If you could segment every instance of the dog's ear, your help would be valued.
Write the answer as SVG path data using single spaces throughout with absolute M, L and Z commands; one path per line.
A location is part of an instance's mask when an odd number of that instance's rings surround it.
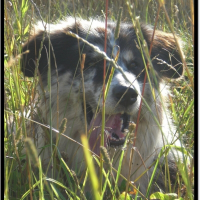
M 27 43 L 26 42 L 23 46 L 22 53 L 23 51 L 21 62 L 21 69 L 25 76 L 32 77 L 34 76 L 34 74 L 36 67 L 38 67 L 39 73 L 42 75 L 46 75 L 47 69 L 48 71 L 49 59 L 49 48 L 50 50 L 50 59 L 51 69 L 53 70 L 58 66 L 62 65 L 63 69 L 69 68 L 69 67 L 73 68 L 77 65 L 79 56 L 77 49 L 71 47 L 77 45 L 77 39 L 67 35 L 66 34 L 65 32 L 58 29 L 53 31 L 50 36 L 50 47 L 49 44 L 49 40 L 48 33 L 41 28 L 40 29 L 36 27 L 36 32 L 30 38 Z
M 44 68 L 48 69 L 48 60 L 49 52 L 48 54 L 49 48 L 49 42 L 47 38 L 46 34 L 44 31 L 40 31 L 35 34 L 32 35 L 27 42 L 23 45 L 22 52 L 23 53 L 21 61 L 21 69 L 25 76 L 32 77 L 34 76 L 34 73 L 37 66 L 40 73 L 42 72 Z M 38 61 L 39 59 L 39 63 Z
M 179 78 L 183 75 L 184 71 L 184 69 L 181 60 L 180 54 L 177 47 L 173 34 L 167 33 L 157 30 L 156 29 L 154 37 L 152 50 L 151 55 L 152 63 L 154 67 L 155 70 L 162 76 L 167 78 L 171 78 L 175 79 Z M 150 47 L 151 40 L 153 32 L 153 30 L 152 29 L 145 26 L 142 27 L 143 34 L 145 39 L 148 44 L 148 47 Z M 177 38 L 177 41 L 180 42 L 179 38 Z
M 23 45 L 22 52 L 23 53 L 21 61 L 21 69 L 25 76 L 32 77 L 34 76 L 34 73 L 37 66 L 37 61 L 39 60 L 38 66 L 38 68 L 40 72 L 42 71 L 41 66 L 48 66 L 48 53 L 47 53 L 49 48 L 47 39 L 45 37 L 45 33 L 42 31 L 40 31 L 40 32 L 30 37 L 30 39 Z M 41 59 L 39 59 L 39 55 L 39 54 L 41 50 L 40 58 Z M 43 41 L 43 46 L 42 44 Z

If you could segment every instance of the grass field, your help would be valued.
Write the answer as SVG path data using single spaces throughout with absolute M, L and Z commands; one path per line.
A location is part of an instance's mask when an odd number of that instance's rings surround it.
M 59 160 L 64 168 L 64 172 L 72 184 L 67 186 L 66 181 L 61 177 L 58 179 L 52 179 L 48 178 L 42 168 L 40 159 L 37 155 L 33 142 L 27 138 L 26 124 L 27 118 L 31 118 L 33 110 L 37 107 L 37 103 L 33 106 L 37 96 L 36 86 L 38 81 L 37 77 L 33 78 L 25 78 L 20 71 L 20 57 L 22 45 L 29 37 L 31 26 L 38 20 L 49 21 L 54 23 L 68 15 L 80 17 L 86 19 L 105 15 L 105 1 L 87 0 L 33 0 L 20 0 L 10 1 L 4 0 L 4 199 L 8 200 L 23 199 L 67 199 L 62 195 L 67 194 L 69 199 L 91 199 L 90 194 L 83 194 L 81 189 L 83 185 L 79 184 L 75 173 L 70 171 L 63 159 Z M 194 33 L 193 26 L 194 22 L 193 7 L 193 0 L 167 0 L 165 5 L 166 11 L 161 4 L 164 1 L 148 0 L 131 0 L 129 5 L 131 5 L 131 13 L 133 17 L 140 16 L 140 21 L 149 24 L 154 25 L 158 10 L 159 5 L 161 5 L 160 11 L 158 17 L 157 29 L 168 32 L 173 32 L 181 38 L 184 44 L 183 49 L 186 64 L 184 78 L 177 82 L 171 82 L 172 97 L 170 97 L 170 110 L 181 139 L 185 147 L 185 151 L 192 155 L 190 167 L 188 172 L 180 167 L 180 171 L 183 178 L 183 182 L 179 184 L 178 190 L 174 191 L 179 197 L 170 196 L 170 199 L 194 199 L 194 162 L 193 158 L 194 152 L 194 87 L 193 76 L 194 68 L 193 37 Z M 120 7 L 123 7 L 122 21 L 126 22 L 131 21 L 130 15 L 126 1 L 116 0 L 109 0 L 108 18 L 116 21 L 118 13 Z M 124 190 L 114 193 L 115 189 L 114 186 L 110 186 L 114 194 L 112 199 L 125 199 Z M 101 197 L 95 196 L 95 199 L 111 199 L 110 195 L 105 193 Z M 88 177 L 92 173 L 92 169 L 88 168 Z M 25 155 L 22 150 L 24 145 L 27 150 Z M 126 199 L 132 199 L 131 192 Z M 166 13 L 169 15 L 169 21 L 167 20 Z M 161 199 L 167 199 L 167 197 L 162 196 Z M 135 200 L 140 198 L 135 195 Z M 95 191 L 95 179 L 93 185 Z M 184 193 L 183 197 L 180 196 Z

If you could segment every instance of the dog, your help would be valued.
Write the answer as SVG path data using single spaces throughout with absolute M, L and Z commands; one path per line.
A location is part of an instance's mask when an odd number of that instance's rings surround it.
M 127 131 L 131 122 L 136 124 L 137 132 L 127 144 L 122 166 L 121 174 L 127 178 L 129 177 L 129 170 L 131 166 L 130 178 L 144 195 L 147 191 L 148 185 L 158 156 L 162 148 L 170 144 L 181 147 L 181 143 L 178 138 L 175 127 L 168 110 L 169 80 L 177 80 L 183 77 L 184 70 L 181 61 L 180 53 L 177 48 L 176 40 L 181 44 L 180 40 L 172 34 L 156 30 L 152 41 L 153 29 L 150 25 L 141 24 L 141 31 L 146 42 L 144 43 L 141 38 L 137 39 L 137 32 L 132 23 L 120 23 L 119 37 L 115 40 L 116 23 L 110 21 L 107 25 L 107 47 L 106 54 L 104 53 L 105 25 L 103 21 L 93 19 L 88 21 L 79 18 L 67 17 L 66 19 L 55 24 L 44 24 L 39 21 L 33 28 L 32 35 L 23 46 L 22 52 L 21 69 L 25 76 L 30 77 L 39 76 L 39 81 L 37 89 L 39 96 L 39 110 L 35 114 L 33 119 L 48 125 L 58 129 L 63 118 L 67 118 L 67 126 L 64 133 L 67 137 L 62 136 L 57 140 L 58 134 L 52 131 L 54 144 L 58 141 L 57 145 L 60 152 L 65 152 L 67 166 L 77 172 L 83 172 L 85 168 L 83 148 L 77 143 L 81 143 L 81 135 L 85 134 L 85 124 L 87 124 L 88 138 L 90 148 L 96 155 L 100 155 L 100 143 L 102 122 L 104 70 L 104 60 L 107 59 L 106 68 L 105 87 L 109 85 L 105 103 L 105 117 L 104 144 L 111 157 L 122 151 L 121 147 L 125 144 Z M 48 165 L 51 156 L 50 147 L 42 148 L 50 143 L 43 127 L 36 123 L 32 123 L 28 136 L 35 137 L 38 153 L 41 157 L 44 167 Z M 159 160 L 160 168 L 158 167 L 154 180 L 151 191 L 166 191 L 165 180 L 165 161 L 164 156 Z M 182 159 L 182 154 L 170 149 L 167 155 L 171 183 L 175 182 L 177 170 L 176 162 Z M 147 65 L 148 58 L 143 49 L 145 43 L 149 50 L 152 42 L 152 47 L 150 56 L 152 61 Z M 117 169 L 119 162 L 119 156 L 114 156 L 113 167 Z M 85 54 L 83 77 L 81 73 L 81 64 L 82 54 Z M 115 68 L 112 79 L 109 78 L 113 68 Z M 133 157 L 129 158 L 133 148 L 134 150 Z M 86 108 L 86 119 L 83 113 Z M 147 172 L 142 176 L 140 174 Z M 83 91 L 85 95 L 83 99 Z M 130 160 L 132 161 L 129 167 Z

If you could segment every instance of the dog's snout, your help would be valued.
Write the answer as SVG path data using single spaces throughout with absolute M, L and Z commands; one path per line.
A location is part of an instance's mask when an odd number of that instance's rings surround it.
M 113 93 L 117 101 L 121 101 L 118 103 L 126 107 L 131 105 L 135 103 L 137 99 L 138 94 L 137 93 L 135 89 L 136 88 L 130 88 L 123 86 L 118 86 L 113 89 Z

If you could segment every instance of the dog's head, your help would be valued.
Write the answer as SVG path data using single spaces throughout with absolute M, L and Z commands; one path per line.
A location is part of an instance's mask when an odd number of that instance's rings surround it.
M 36 67 L 41 76 L 44 85 L 47 85 L 47 73 L 50 59 L 51 74 L 56 74 L 69 85 L 73 82 L 71 93 L 73 99 L 73 90 L 78 91 L 78 87 L 82 92 L 80 69 L 80 57 L 82 53 L 86 54 L 84 66 L 84 82 L 87 113 L 87 120 L 89 125 L 89 129 L 93 129 L 90 139 L 90 145 L 93 146 L 101 129 L 101 122 L 102 116 L 100 110 L 102 110 L 102 92 L 104 68 L 104 60 L 102 55 L 95 51 L 93 47 L 86 43 L 68 34 L 68 30 L 78 35 L 92 44 L 96 46 L 102 51 L 104 50 L 104 44 L 105 32 L 104 23 L 95 20 L 91 21 L 87 21 L 78 19 L 69 18 L 64 22 L 50 26 L 50 45 L 49 45 L 48 31 L 49 27 L 47 24 L 47 32 L 38 28 L 31 39 L 24 45 L 23 52 L 29 49 L 29 53 L 23 55 L 22 66 L 22 70 L 25 76 L 33 77 Z M 123 74 L 118 70 L 115 69 L 111 83 L 107 95 L 105 107 L 106 114 L 105 133 L 105 145 L 118 146 L 123 144 L 125 140 L 124 133 L 129 124 L 130 116 L 134 115 L 137 116 L 141 99 L 141 95 L 145 76 L 145 66 L 147 59 L 139 43 L 143 41 L 138 41 L 135 31 L 132 24 L 121 24 L 119 36 L 115 41 L 114 35 L 115 31 L 115 23 L 108 23 L 107 34 L 107 56 L 114 59 L 120 51 L 117 61 L 117 65 L 123 70 Z M 175 40 L 173 35 L 161 32 L 160 30 L 155 32 L 151 54 L 152 63 L 154 68 L 158 84 L 162 78 L 176 79 L 182 76 L 183 70 L 179 53 L 177 49 Z M 142 25 L 141 30 L 149 48 L 150 48 L 153 31 L 149 26 Z M 107 85 L 113 66 L 106 60 L 106 85 Z M 62 87 L 62 95 L 66 95 L 65 88 Z M 99 147 L 94 147 L 96 153 L 99 153 Z M 49 59 L 49 47 L 51 52 Z M 153 83 L 155 76 L 152 80 Z M 99 146 L 97 142 L 96 146 Z

